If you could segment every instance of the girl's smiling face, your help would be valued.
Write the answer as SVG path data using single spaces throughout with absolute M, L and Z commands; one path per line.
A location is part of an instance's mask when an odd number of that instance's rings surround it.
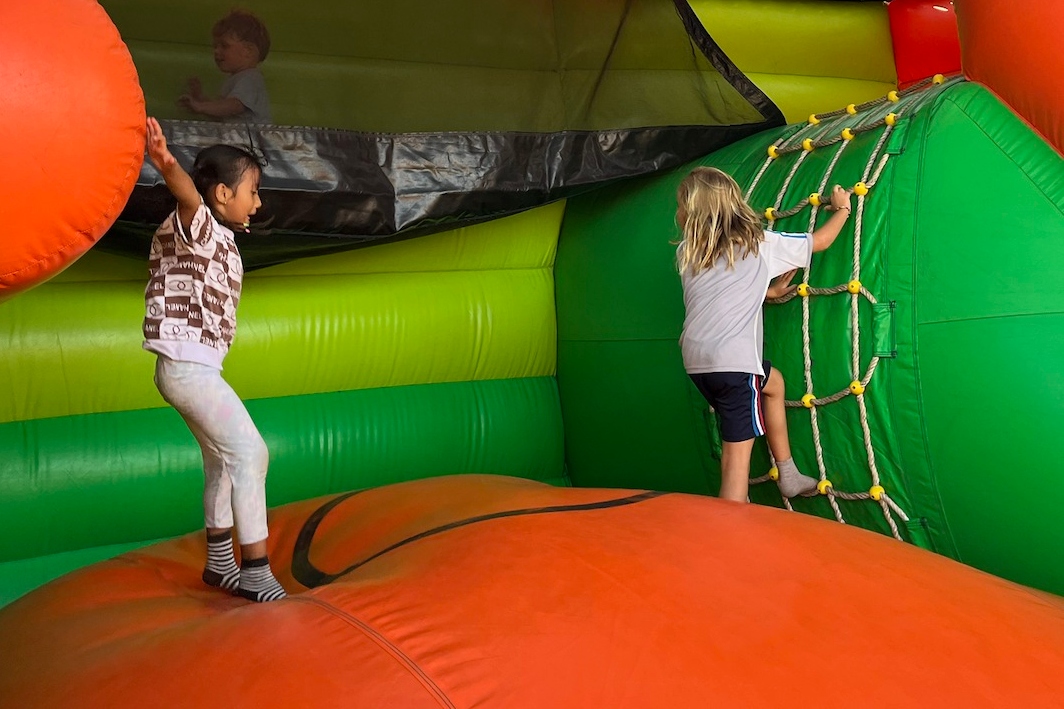
M 251 216 L 255 214 L 262 203 L 258 194 L 262 172 L 257 168 L 252 167 L 244 171 L 234 190 L 224 185 L 218 185 L 219 198 L 216 209 L 221 217 L 231 225 L 237 225 L 247 230 Z

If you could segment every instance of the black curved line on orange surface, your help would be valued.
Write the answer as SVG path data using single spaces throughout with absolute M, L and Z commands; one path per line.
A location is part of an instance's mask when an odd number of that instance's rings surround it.
M 296 581 L 309 589 L 327 584 L 394 550 L 425 538 L 458 528 L 481 522 L 503 518 L 544 514 L 598 510 L 632 505 L 668 494 L 664 492 L 648 491 L 625 497 L 591 503 L 510 510 L 476 516 L 442 525 L 408 537 L 385 548 L 337 573 L 330 574 L 316 568 L 309 559 L 310 548 L 318 526 L 330 511 L 351 497 L 365 491 L 355 491 L 337 497 L 324 504 L 308 517 L 296 539 L 291 570 Z

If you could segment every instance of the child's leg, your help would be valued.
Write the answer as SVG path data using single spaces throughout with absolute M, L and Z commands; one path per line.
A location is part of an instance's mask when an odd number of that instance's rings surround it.
M 721 463 L 722 481 L 719 494 L 719 498 L 745 503 L 748 499 L 748 494 L 751 454 L 755 438 L 739 442 L 722 441 L 722 452 Z
M 207 559 L 202 576 L 203 581 L 208 585 L 234 591 L 238 588 L 240 572 L 235 560 L 232 535 L 233 517 L 231 496 L 232 484 L 223 459 L 208 437 L 192 419 L 184 419 L 200 446 L 203 460 L 204 474 L 204 512 L 207 547 Z
M 767 443 L 775 461 L 789 460 L 792 458 L 787 428 L 785 402 L 785 387 L 783 377 L 777 369 L 773 368 L 767 373 L 767 381 L 762 391 Z
M 809 493 L 816 489 L 816 480 L 801 473 L 793 462 L 787 430 L 785 402 L 785 383 L 779 371 L 774 368 L 767 369 L 768 377 L 762 392 L 767 442 L 780 474 L 779 485 L 781 493 L 786 497 L 793 497 Z
M 194 421 L 182 415 L 194 437 L 200 445 L 204 471 L 204 518 L 208 534 L 220 534 L 231 530 L 234 525 L 232 498 L 232 483 L 223 457 L 211 441 L 209 437 Z
M 265 480 L 268 463 L 268 450 L 243 403 L 217 370 L 205 366 L 160 359 L 157 378 L 163 397 L 179 411 L 187 421 L 191 421 L 221 459 L 232 483 L 231 495 L 233 511 L 242 548 L 241 595 L 260 601 L 284 597 L 284 591 L 273 577 L 265 558 L 267 535 L 265 489 Z
M 172 362 L 163 364 L 164 376 L 159 383 L 163 397 L 181 413 L 210 459 L 211 453 L 216 452 L 231 482 L 232 516 L 219 504 L 226 497 L 222 491 L 210 500 L 213 509 L 208 514 L 217 516 L 208 525 L 222 527 L 235 520 L 241 545 L 247 545 L 264 540 L 269 535 L 266 525 L 265 480 L 268 463 L 268 450 L 243 403 L 217 370 L 205 366 L 182 362 Z M 223 479 L 219 476 L 210 481 L 212 486 L 221 486 Z M 219 469 L 212 465 L 212 473 Z
M 200 427 L 190 418 L 179 412 L 200 447 L 204 473 L 204 516 L 206 531 L 207 557 L 202 576 L 203 581 L 208 585 L 234 591 L 238 588 L 240 572 L 235 560 L 232 535 L 233 517 L 231 498 L 232 484 L 220 454 Z M 169 368 L 157 366 L 156 383 L 159 387 L 160 376 L 165 380 Z M 172 382 L 165 382 L 162 387 L 171 388 L 178 385 Z
M 174 406 L 184 421 L 200 447 L 204 473 L 204 518 L 208 536 L 230 532 L 234 524 L 231 495 L 232 483 L 221 455 L 203 429 L 196 423 L 195 419 L 183 413 L 181 408 Z M 173 404 L 168 397 L 167 392 L 181 387 L 184 383 L 177 377 L 175 365 L 164 363 L 161 357 L 156 364 L 155 384 L 167 402 Z
M 760 420 L 760 379 L 756 375 L 745 373 L 722 372 L 718 373 L 694 373 L 690 375 L 696 386 L 714 410 L 718 420 L 722 441 L 720 498 L 743 503 L 748 501 L 749 478 L 751 455 L 755 439 L 764 433 Z

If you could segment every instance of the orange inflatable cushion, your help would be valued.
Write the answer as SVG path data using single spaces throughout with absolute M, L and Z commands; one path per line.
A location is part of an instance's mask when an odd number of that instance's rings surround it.
M 205 554 L 202 533 L 118 557 L 64 577 L 0 611 L 0 635 L 11 652 L 0 665 L 0 697 L 19 707 L 113 706 L 132 697 L 173 706 L 531 707 L 1046 706 L 1060 699 L 1059 671 L 1064 665 L 1064 603 L 866 530 L 778 510 L 687 495 L 555 488 L 523 480 L 485 476 L 462 476 L 419 481 L 285 506 L 272 511 L 270 559 L 291 596 L 262 606 L 204 587 L 199 578 Z

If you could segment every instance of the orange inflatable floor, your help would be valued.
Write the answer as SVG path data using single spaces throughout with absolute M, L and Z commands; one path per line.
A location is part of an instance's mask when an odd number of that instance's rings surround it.
M 177 706 L 538 707 L 899 706 L 1056 705 L 1062 696 L 1056 675 L 1064 664 L 1064 602 L 873 533 L 798 514 L 696 496 L 629 491 L 558 488 L 500 476 L 462 476 L 424 480 L 284 506 L 271 512 L 271 560 L 291 596 L 259 606 L 201 584 L 204 541 L 199 534 L 134 552 L 66 576 L 0 611 L 0 634 L 8 651 L 0 667 L 0 694 L 11 707 L 110 706 L 128 699 Z

